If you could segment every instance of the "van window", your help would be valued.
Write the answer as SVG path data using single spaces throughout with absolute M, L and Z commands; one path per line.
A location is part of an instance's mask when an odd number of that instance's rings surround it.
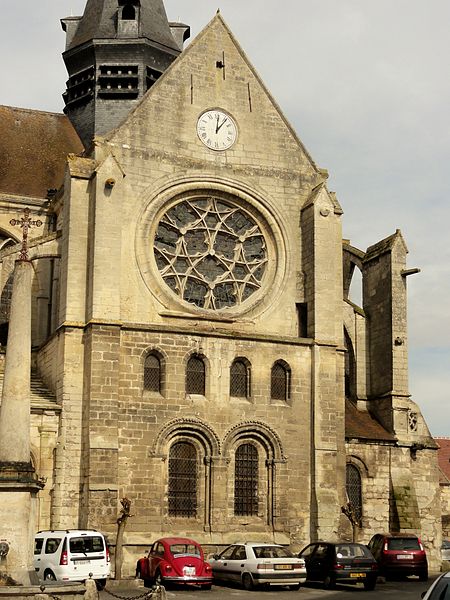
M 41 538 L 42 539 L 35 539 L 34 554 L 40 554 L 43 546 L 43 541 L 45 541 Z
M 48 554 L 52 554 L 56 552 L 60 544 L 61 540 L 61 538 L 48 538 L 46 542 L 45 549 L 45 553 Z
M 85 554 L 89 553 L 100 552 L 104 550 L 104 545 L 102 536 L 84 536 L 82 537 L 74 537 L 70 538 L 69 543 L 69 548 L 71 553 L 81 553 Z

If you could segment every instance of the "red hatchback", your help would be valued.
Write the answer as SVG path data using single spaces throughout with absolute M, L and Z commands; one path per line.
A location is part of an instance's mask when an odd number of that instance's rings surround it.
M 427 556 L 420 539 L 415 534 L 397 533 L 392 533 L 388 534 L 377 534 L 373 536 L 368 545 L 370 550 L 377 561 L 381 574 L 388 578 L 399 576 L 405 576 L 414 575 L 418 576 L 421 581 L 427 581 L 428 577 L 428 571 Z
M 204 589 L 210 589 L 212 582 L 212 570 L 210 565 L 205 562 L 202 548 L 196 541 L 186 538 L 170 537 L 172 538 L 162 538 L 154 542 L 147 556 L 138 560 L 136 568 L 136 576 L 144 580 L 144 585 L 149 586 L 153 584 L 167 586 L 171 584 L 176 584 L 200 586 Z

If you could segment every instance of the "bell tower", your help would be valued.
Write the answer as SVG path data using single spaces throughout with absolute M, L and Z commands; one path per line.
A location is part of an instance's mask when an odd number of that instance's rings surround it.
M 103 135 L 117 127 L 182 50 L 184 41 L 190 36 L 189 26 L 179 23 L 169 23 L 162 0 L 88 0 L 82 17 L 66 17 L 60 21 L 66 34 L 66 48 L 63 56 L 69 77 L 64 95 L 65 111 L 85 146 L 89 147 L 95 135 Z

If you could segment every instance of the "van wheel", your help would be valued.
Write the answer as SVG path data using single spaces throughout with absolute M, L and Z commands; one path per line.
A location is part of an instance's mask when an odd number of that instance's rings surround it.
M 106 585 L 106 579 L 97 579 L 99 580 L 95 580 L 97 590 L 100 591 L 104 589 Z
M 47 581 L 56 581 L 56 577 L 53 572 L 48 570 L 44 574 L 44 580 Z
M 335 589 L 336 585 L 336 581 L 332 575 L 328 575 L 325 579 L 323 585 L 324 589 L 329 590 Z

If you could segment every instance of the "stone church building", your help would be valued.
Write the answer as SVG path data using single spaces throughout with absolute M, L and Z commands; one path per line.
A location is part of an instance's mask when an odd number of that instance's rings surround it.
M 275 541 L 298 549 L 313 539 L 352 538 L 352 524 L 342 509 L 351 503 L 358 541 L 367 542 L 374 533 L 391 530 L 419 533 L 435 567 L 442 537 L 436 445 L 408 389 L 407 277 L 418 270 L 406 267 L 407 245 L 399 230 L 363 251 L 342 238 L 343 209 L 335 194 L 327 189 L 327 171 L 314 162 L 219 13 L 188 46 L 189 26 L 168 21 L 162 0 L 88 0 L 83 16 L 62 19 L 67 44 L 63 56 L 68 71 L 64 115 L 0 106 L 1 365 L 8 361 L 12 285 L 29 208 L 27 258 L 31 263 L 31 465 L 45 485 L 37 494 L 37 528 L 96 528 L 105 532 L 114 546 L 121 498 L 130 498 L 133 511 L 125 532 L 126 574 L 132 575 L 136 559 L 160 535 L 187 535 L 214 549 L 241 539 Z M 361 307 L 348 299 L 353 275 L 362 281 Z

